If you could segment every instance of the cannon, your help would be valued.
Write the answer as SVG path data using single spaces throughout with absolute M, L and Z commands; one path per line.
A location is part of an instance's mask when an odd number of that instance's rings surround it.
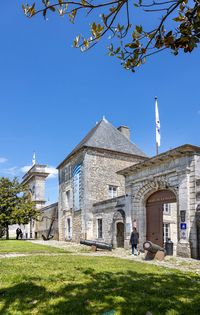
M 89 240 L 80 240 L 80 244 L 88 246 L 92 246 L 92 249 L 96 251 L 98 247 L 100 249 L 105 249 L 111 251 L 112 249 L 112 245 L 104 242 L 101 242 Z
M 155 259 L 155 258 L 159 260 L 163 260 L 166 254 L 166 252 L 164 248 L 158 245 L 151 242 L 151 241 L 147 241 L 143 243 L 143 247 L 146 253 L 145 260 L 151 260 Z

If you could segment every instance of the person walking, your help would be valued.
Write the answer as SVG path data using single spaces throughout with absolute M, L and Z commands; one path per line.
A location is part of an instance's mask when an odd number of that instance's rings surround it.
M 137 227 L 133 227 L 133 231 L 132 231 L 130 239 L 130 243 L 132 247 L 132 255 L 138 255 L 138 248 L 139 238 L 139 234 L 136 228 Z
M 18 241 L 20 234 L 20 230 L 19 226 L 16 230 L 16 238 Z
M 19 236 L 22 241 L 23 238 L 23 233 L 21 229 L 20 228 Z

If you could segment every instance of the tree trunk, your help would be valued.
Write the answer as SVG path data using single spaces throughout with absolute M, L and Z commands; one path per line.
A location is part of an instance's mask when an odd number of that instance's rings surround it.
M 6 239 L 9 240 L 9 227 L 10 226 L 6 225 Z

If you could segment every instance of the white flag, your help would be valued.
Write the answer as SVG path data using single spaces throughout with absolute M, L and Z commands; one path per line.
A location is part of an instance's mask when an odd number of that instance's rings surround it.
M 36 163 L 36 156 L 34 151 L 32 161 L 32 165 L 35 165 Z
M 156 142 L 158 146 L 159 148 L 160 146 L 160 138 L 161 140 L 160 131 L 160 123 L 159 116 L 158 107 L 157 96 L 155 99 L 155 112 L 156 128 Z

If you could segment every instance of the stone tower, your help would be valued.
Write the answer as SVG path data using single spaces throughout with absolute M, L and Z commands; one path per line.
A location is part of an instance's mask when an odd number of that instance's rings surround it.
M 23 184 L 28 185 L 29 189 L 29 191 L 31 194 L 32 199 L 35 203 L 36 209 L 41 209 L 45 204 L 45 180 L 49 174 L 46 170 L 47 165 L 34 164 L 24 176 L 23 175 L 22 182 Z M 36 222 L 31 221 L 29 225 L 26 230 L 26 233 L 28 233 L 30 238 L 33 238 L 35 234 Z

